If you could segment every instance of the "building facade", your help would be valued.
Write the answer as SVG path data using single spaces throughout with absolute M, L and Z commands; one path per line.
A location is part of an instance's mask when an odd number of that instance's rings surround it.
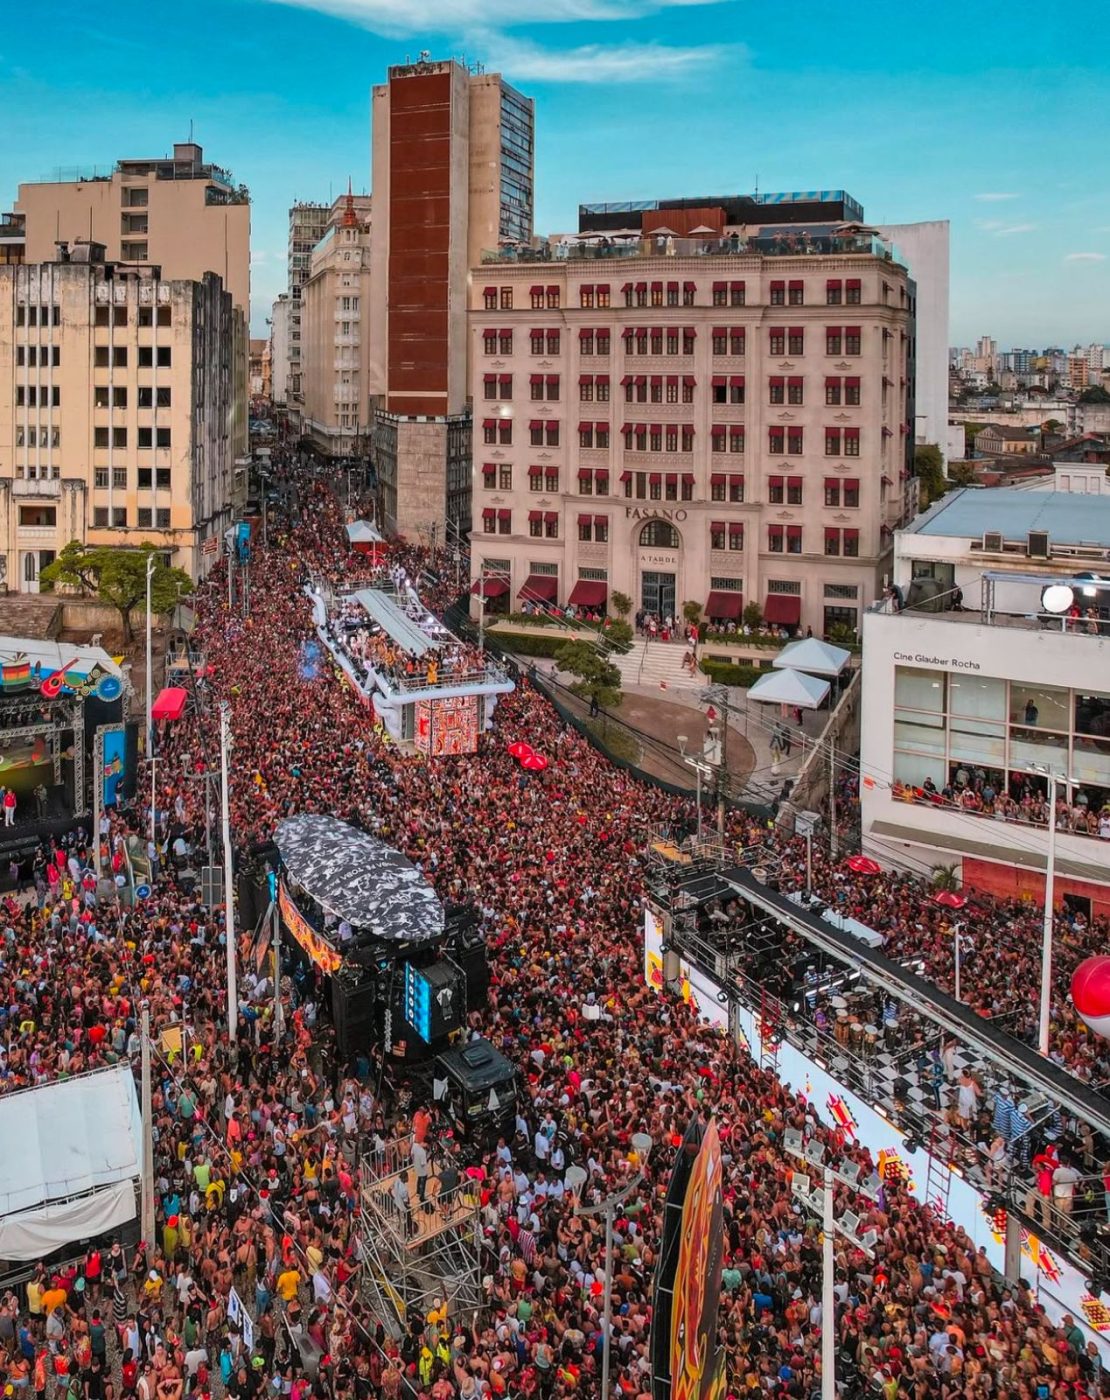
M 749 602 L 770 622 L 823 634 L 838 626 L 855 628 L 890 567 L 893 531 L 912 511 L 912 297 L 906 271 L 871 234 L 809 242 L 808 253 L 771 240 L 673 238 L 668 234 L 608 248 L 589 242 L 564 248 L 563 256 L 531 263 L 493 259 L 474 271 L 470 322 L 475 426 L 472 569 L 497 607 L 532 598 L 603 608 L 614 590 L 630 595 L 637 609 L 668 616 L 695 600 L 710 618 L 737 619 Z
M 202 146 L 192 142 L 174 143 L 172 157 L 122 159 L 107 173 L 87 178 L 20 184 L 15 208 L 25 230 L 25 262 L 42 265 L 54 261 L 56 243 L 92 242 L 104 246 L 106 261 L 156 264 L 166 280 L 202 281 L 206 274 L 215 274 L 230 294 L 236 316 L 232 404 L 227 426 L 234 455 L 243 456 L 248 448 L 248 359 L 250 300 L 250 192 L 226 170 L 204 159 Z
M 364 326 L 369 307 L 371 247 L 371 198 L 348 193 L 340 202 L 329 228 L 311 255 L 308 274 L 301 291 L 301 351 L 303 402 L 302 433 L 322 455 L 340 457 L 358 453 L 370 438 L 371 420 L 368 361 L 365 352 Z
M 285 409 L 287 402 L 289 375 L 289 362 L 291 299 L 289 293 L 281 293 L 272 304 L 270 322 L 271 399 L 275 407 Z
M 875 225 L 879 235 L 894 245 L 905 260 L 915 286 L 915 421 L 913 427 L 915 443 L 937 445 L 944 452 L 947 446 L 949 309 L 950 305 L 950 227 L 947 219 L 912 223 Z
M 59 261 L 0 268 L 0 548 L 8 590 L 38 592 L 40 570 L 73 538 L 94 545 L 133 546 L 153 542 L 172 564 L 199 578 L 215 555 L 202 546 L 229 524 L 233 462 L 227 422 L 232 409 L 235 306 L 218 277 L 208 272 L 199 280 L 163 279 L 157 267 L 109 264 L 99 244 L 61 245 Z
M 390 68 L 387 82 L 374 88 L 372 102 L 372 180 L 376 211 L 369 315 L 368 378 L 378 414 L 373 437 L 384 529 L 404 535 L 428 535 L 433 528 L 455 539 L 469 526 L 469 484 L 458 483 L 454 449 L 468 411 L 467 285 L 469 269 L 484 249 L 532 238 L 534 105 L 495 74 L 474 74 L 457 62 L 423 62 Z
M 291 206 L 289 213 L 288 262 L 288 356 L 285 377 L 285 401 L 290 422 L 295 429 L 300 427 L 304 406 L 302 348 L 302 289 L 308 277 L 312 251 L 326 232 L 331 218 L 331 205 L 301 202 Z

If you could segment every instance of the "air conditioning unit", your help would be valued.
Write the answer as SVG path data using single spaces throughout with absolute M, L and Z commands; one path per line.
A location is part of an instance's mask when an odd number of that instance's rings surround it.
M 1004 544 L 1003 536 L 1001 532 L 984 532 L 982 539 L 982 550 L 989 552 L 1002 552 Z
M 1030 558 L 1049 558 L 1051 553 L 1049 535 L 1048 531 L 1030 531 L 1027 540 L 1027 552 Z

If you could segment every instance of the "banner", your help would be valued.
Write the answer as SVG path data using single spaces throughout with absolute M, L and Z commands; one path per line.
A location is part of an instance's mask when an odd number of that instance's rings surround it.
M 664 1210 L 663 1228 L 653 1302 L 651 1349 L 653 1400 L 716 1400 L 724 1394 L 724 1353 L 717 1350 L 717 1328 L 723 1257 L 723 1163 L 716 1121 L 690 1123 L 677 1155 Z
M 103 745 L 101 771 L 102 795 L 102 805 L 106 808 L 115 806 L 118 800 L 118 787 L 124 777 L 126 757 L 126 735 L 124 725 L 101 726 Z
M 279 910 L 287 929 L 309 958 L 320 970 L 329 975 L 337 971 L 343 961 L 341 955 L 313 930 L 304 917 L 296 908 L 283 882 L 279 887 L 278 898 Z

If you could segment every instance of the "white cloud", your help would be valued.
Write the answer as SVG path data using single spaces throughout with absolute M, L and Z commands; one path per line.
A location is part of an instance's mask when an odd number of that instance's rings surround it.
M 547 23 L 613 21 L 629 21 L 670 8 L 722 3 L 728 0 L 545 0 L 542 6 L 522 6 L 515 0 L 425 0 L 417 12 L 409 0 L 271 0 L 271 3 L 283 3 L 321 11 L 359 24 L 380 34 L 411 36 L 417 24 L 421 33 L 465 33 L 475 26 L 480 28 Z
M 1064 262 L 1102 262 L 1107 259 L 1107 255 L 1100 252 L 1073 252 L 1065 255 Z
M 987 203 L 993 203 L 1007 201 L 1019 198 L 1019 194 L 1015 192 L 984 192 L 973 195 L 976 201 Z
M 595 83 L 630 83 L 684 78 L 729 55 L 743 55 L 742 46 L 712 45 L 693 47 L 675 47 L 646 43 L 588 44 L 565 50 L 546 49 L 532 43 L 482 34 L 478 45 L 490 54 L 490 60 L 512 80 L 584 84 Z
M 1031 223 L 1024 223 L 1004 226 L 997 229 L 994 236 L 1002 237 L 1027 233 L 1035 230 L 1038 225 Z

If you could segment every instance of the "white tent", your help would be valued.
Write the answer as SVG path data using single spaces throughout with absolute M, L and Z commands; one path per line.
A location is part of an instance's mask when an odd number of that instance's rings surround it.
M 850 652 L 842 648 L 838 648 L 816 638 L 810 637 L 790 642 L 772 662 L 774 668 L 789 668 L 814 675 L 835 677 L 841 673 L 850 661 Z
M 11 1260 L 36 1259 L 72 1242 L 116 1228 L 136 1216 L 136 1184 L 141 1175 L 142 1129 L 133 1075 L 127 1063 L 66 1080 L 0 1096 L 0 1196 L 0 1258 Z
M 357 520 L 348 524 L 346 528 L 349 540 L 352 544 L 363 543 L 383 543 L 383 538 L 375 526 L 365 521 Z
M 794 706 L 806 709 L 818 709 L 831 689 L 828 682 L 792 669 L 771 671 L 762 677 L 748 690 L 748 700 Z

